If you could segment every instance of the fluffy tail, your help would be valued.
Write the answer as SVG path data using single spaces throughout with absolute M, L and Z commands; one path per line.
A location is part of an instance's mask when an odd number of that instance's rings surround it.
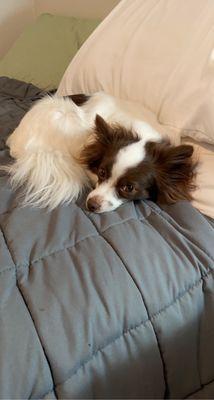
M 9 174 L 12 187 L 16 189 L 20 187 L 24 187 L 24 194 L 22 203 L 24 207 L 28 205 L 39 207 L 46 207 L 50 209 L 53 209 L 62 203 L 68 203 L 74 200 L 76 200 L 83 190 L 89 184 L 88 179 L 83 168 L 69 155 L 65 155 L 58 151 L 46 152 L 39 151 L 37 152 L 28 154 L 19 158 L 12 165 L 3 167 Z

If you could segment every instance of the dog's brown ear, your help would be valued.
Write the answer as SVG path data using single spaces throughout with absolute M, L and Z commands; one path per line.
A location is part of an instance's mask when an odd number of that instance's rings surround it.
M 103 133 L 103 134 L 107 131 L 108 131 L 110 127 L 109 126 L 107 122 L 98 114 L 96 114 L 95 121 L 95 126 L 97 130 L 99 133 Z
M 154 164 L 154 171 L 155 179 L 158 190 L 158 200 L 163 203 L 172 204 L 179 200 L 192 200 L 192 192 L 195 188 L 195 184 L 194 182 L 196 171 L 196 167 L 197 163 L 192 159 L 193 151 L 193 146 L 189 145 L 172 146 L 168 141 L 164 141 L 160 143 L 149 142 L 146 147 L 151 160 Z
M 106 146 L 108 139 L 107 139 L 109 132 L 111 128 L 107 123 L 101 116 L 97 114 L 95 118 L 95 124 L 93 134 L 89 139 L 88 143 L 86 143 L 82 150 L 79 158 L 79 162 L 86 166 L 92 172 L 96 173 L 105 152 Z
M 104 144 L 108 141 L 108 138 L 111 133 L 112 136 L 112 129 L 110 125 L 99 115 L 97 114 L 95 118 L 95 134 L 100 142 Z
M 93 173 L 97 173 L 97 171 L 102 160 L 103 156 L 103 146 L 99 142 L 95 140 L 95 141 L 89 143 L 84 146 L 82 150 L 78 159 L 78 161 Z
M 119 149 L 128 145 L 136 142 L 140 140 L 140 139 L 135 131 L 134 133 L 131 129 L 127 129 L 121 125 L 115 122 L 111 124 L 107 123 L 101 116 L 97 114 L 95 120 L 95 134 L 96 138 L 104 147 L 104 151 L 108 150 L 111 154 L 116 153 Z

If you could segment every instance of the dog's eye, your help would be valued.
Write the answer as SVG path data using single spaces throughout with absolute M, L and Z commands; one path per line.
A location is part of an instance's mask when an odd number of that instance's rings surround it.
M 121 188 L 120 189 L 124 192 L 129 193 L 133 192 L 134 188 L 134 185 L 132 184 L 128 184 L 121 186 Z
M 98 177 L 102 180 L 106 178 L 106 170 L 105 169 L 101 167 L 100 169 L 99 167 L 98 173 Z

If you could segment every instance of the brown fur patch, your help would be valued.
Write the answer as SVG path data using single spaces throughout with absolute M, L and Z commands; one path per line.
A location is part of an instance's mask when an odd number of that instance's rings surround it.
M 136 199 L 148 198 L 154 201 L 158 201 L 162 203 L 169 204 L 175 203 L 179 200 L 192 200 L 192 192 L 195 188 L 194 178 L 195 179 L 197 163 L 193 161 L 192 157 L 193 151 L 193 147 L 189 145 L 185 145 L 175 146 L 171 145 L 169 141 L 164 140 L 160 143 L 154 142 L 149 142 L 145 145 L 146 155 L 144 160 L 136 167 L 128 169 L 124 175 L 120 179 L 117 184 L 117 189 L 120 194 L 120 187 L 129 183 L 134 183 L 134 190 L 130 193 L 122 193 L 122 197 L 124 197 L 131 200 Z
M 91 96 L 83 94 L 73 94 L 75 95 L 62 96 L 65 98 L 70 98 L 77 106 L 81 106 L 87 102 Z
M 95 121 L 94 138 L 93 142 L 85 146 L 81 154 L 80 158 L 80 162 L 86 166 L 90 170 L 97 174 L 98 168 L 103 167 L 106 171 L 106 179 L 108 179 L 111 174 L 111 170 L 117 154 L 120 149 L 128 145 L 136 142 L 140 140 L 136 133 L 134 133 L 116 124 L 110 125 L 104 121 L 104 119 L 97 114 Z
M 196 189 L 195 181 L 197 162 L 192 159 L 194 148 L 190 145 L 186 145 L 172 146 L 168 141 L 164 141 L 161 143 L 155 143 L 149 142 L 146 146 L 147 157 L 154 166 L 155 168 L 155 178 L 158 190 L 158 201 L 170 204 L 177 202 L 179 200 L 192 200 L 192 191 Z

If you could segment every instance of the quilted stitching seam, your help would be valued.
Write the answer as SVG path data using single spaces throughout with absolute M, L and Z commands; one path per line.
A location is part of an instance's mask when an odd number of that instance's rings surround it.
M 43 254 L 42 256 L 35 259 L 31 260 L 21 263 L 15 264 L 16 265 L 16 269 L 25 268 L 29 268 L 30 266 L 31 265 L 43 260 L 51 256 L 53 256 L 63 251 L 72 249 L 74 247 L 80 243 L 90 238 L 96 237 L 99 235 L 95 234 L 91 234 L 91 235 L 85 237 L 68 246 L 64 246 L 53 251 L 49 253 Z M 0 274 L 6 272 L 6 271 L 11 269 L 13 267 L 10 267 L 0 271 Z
M 0 275 L 5 273 L 9 271 L 15 270 L 15 267 L 8 267 L 0 271 Z
M 176 248 L 173 243 L 166 239 L 168 238 L 164 237 L 166 236 L 162 234 L 157 230 L 156 229 L 153 225 L 150 225 L 151 229 L 153 229 L 159 234 L 161 238 L 165 243 L 168 246 L 169 250 L 173 251 L 175 254 L 176 256 Z M 198 271 L 201 276 L 202 276 L 203 272 L 200 267 L 200 263 L 199 262 L 197 263 L 198 267 Z M 213 267 L 211 267 L 206 265 L 206 270 L 213 269 L 214 269 L 214 264 Z M 197 247 L 198 248 L 195 244 L 194 242 L 191 242 L 192 245 Z M 204 265 L 205 267 L 205 264 Z
M 54 382 L 54 377 L 52 367 L 47 355 L 46 351 L 43 345 L 42 340 L 40 336 L 33 318 L 30 308 L 22 291 L 18 283 L 18 279 L 16 282 L 16 285 L 23 300 L 23 302 L 29 315 L 31 320 L 36 334 L 40 345 L 42 349 L 44 357 L 48 365 L 48 366 L 53 384 Z M 53 387 L 52 390 L 53 391 L 54 391 Z
M 31 260 L 27 260 L 26 262 L 16 263 L 16 268 L 28 268 L 30 264 L 34 264 L 45 259 L 46 258 L 50 256 L 53 256 L 58 253 L 65 250 L 69 250 L 71 249 L 80 243 L 90 238 L 96 237 L 99 236 L 103 238 L 105 240 L 102 235 L 98 232 L 96 227 L 94 224 L 96 231 L 96 233 L 90 235 L 82 238 L 71 245 L 67 246 L 64 246 L 53 251 L 45 254 L 35 259 Z M 116 224 L 117 226 L 126 222 L 133 220 L 135 221 L 135 218 L 132 217 L 132 218 L 119 222 Z M 0 270 L 0 274 L 7 271 L 10 267 L 6 269 L 1 271 Z M 108 230 L 111 227 L 109 227 L 105 229 L 104 232 Z M 92 220 L 91 223 L 93 224 Z
M 175 227 L 171 219 L 167 218 L 163 211 L 162 210 L 158 211 L 156 208 L 151 205 L 151 207 L 154 213 L 157 214 L 170 225 L 178 231 L 181 236 L 182 234 L 182 236 L 193 244 L 207 256 L 213 261 L 214 261 L 214 256 L 210 255 L 197 241 L 192 241 L 189 236 L 186 235 L 178 229 L 178 226 Z
M 50 256 L 53 256 L 59 252 L 66 250 L 70 250 L 71 249 L 80 243 L 87 239 L 99 236 L 103 238 L 103 236 L 101 233 L 104 233 L 105 232 L 112 227 L 116 225 L 120 225 L 132 220 L 136 221 L 139 220 L 132 217 L 131 218 L 118 222 L 115 224 L 105 229 L 100 233 L 97 231 L 97 229 L 95 225 L 94 226 L 96 230 L 96 233 L 88 235 L 89 236 L 84 237 L 72 244 L 68 246 L 64 246 L 54 250 L 54 251 L 44 254 L 41 256 L 32 260 L 29 260 L 25 262 L 17 263 L 16 264 L 16 268 L 25 268 L 29 267 L 30 264 L 34 264 L 45 259 L 46 258 Z M 0 274 L 7 270 L 6 269 L 1 271 L 0 270 Z M 92 224 L 94 223 L 90 220 Z
M 7 214 L 11 214 L 11 212 L 15 211 L 13 210 L 17 210 L 20 208 L 15 206 L 11 208 L 6 210 L 7 211 L 0 212 L 0 216 L 6 215 Z M 0 176 L 0 178 L 3 178 L 3 176 Z
M 212 380 L 206 383 L 202 384 L 200 388 L 198 390 L 191 393 L 186 396 L 185 399 L 188 399 L 189 397 L 194 395 L 198 393 L 205 388 L 210 385 L 214 383 L 214 377 Z
M 8 241 L 4 231 L 1 226 L 0 224 L 0 228 L 4 242 L 8 252 L 10 255 L 13 265 L 9 266 L 8 266 L 4 269 L 0 271 L 0 273 L 3 273 L 10 270 L 15 269 L 15 265 L 16 265 L 13 254 L 12 253 L 10 249 L 9 248 Z
M 118 340 L 125 336 L 130 334 L 134 331 L 150 323 L 161 315 L 162 315 L 171 307 L 193 291 L 207 278 L 212 278 L 214 281 L 214 271 L 210 270 L 204 273 L 202 277 L 193 284 L 187 290 L 180 294 L 171 302 L 165 306 L 157 312 L 152 315 L 146 320 L 142 321 L 136 325 L 129 328 L 125 330 L 119 335 L 107 344 L 99 348 L 73 372 L 70 377 L 63 381 L 59 383 L 53 388 L 52 388 L 50 392 L 44 394 L 42 397 L 43 398 L 49 395 L 53 390 L 57 392 L 57 388 L 63 385 L 69 381 L 72 380 L 75 375 L 82 369 L 92 361 L 104 350 L 109 347 L 113 344 Z
M 46 353 L 40 337 L 33 319 L 30 309 L 24 296 L 18 284 L 17 273 L 17 268 L 15 263 L 14 256 L 11 252 L 8 245 L 7 240 L 2 229 L 1 229 L 4 240 L 9 253 L 14 264 L 14 266 L 13 267 L 9 267 L 0 272 L 3 273 L 12 270 L 15 272 L 16 276 L 16 286 L 23 300 L 24 305 L 29 315 L 31 320 L 36 334 L 40 344 L 43 351 L 44 357 L 48 365 L 51 377 L 52 377 L 52 382 L 54 382 L 53 377 L 52 369 Z

